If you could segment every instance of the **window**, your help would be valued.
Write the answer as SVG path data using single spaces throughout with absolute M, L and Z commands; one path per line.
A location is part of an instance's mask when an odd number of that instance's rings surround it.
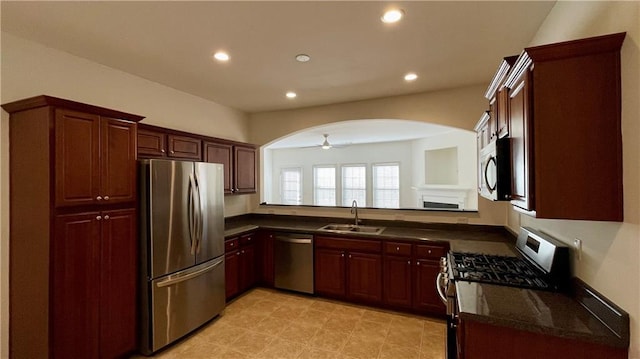
M 336 170 L 334 166 L 314 166 L 313 170 L 314 182 L 314 205 L 327 206 L 336 206 Z
M 283 168 L 281 171 L 281 203 L 289 205 L 302 205 L 302 174 L 300 168 Z
M 366 165 L 346 165 L 341 167 L 342 181 L 342 206 L 351 206 L 353 200 L 357 200 L 358 206 L 366 206 Z
M 373 178 L 373 206 L 377 208 L 399 208 L 399 163 L 389 163 L 387 164 L 376 164 L 372 166 Z

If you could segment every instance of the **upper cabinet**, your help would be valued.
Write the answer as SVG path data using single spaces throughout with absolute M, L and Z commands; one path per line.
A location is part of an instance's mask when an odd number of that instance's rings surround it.
M 540 218 L 610 221 L 623 221 L 623 215 L 620 59 L 620 49 L 626 33 L 609 35 L 542 46 L 526 48 L 511 69 L 505 82 L 508 89 L 507 106 L 511 164 L 511 204 Z
M 55 109 L 54 127 L 55 131 L 55 206 L 87 205 L 105 203 L 132 202 L 136 200 L 136 176 L 135 161 L 136 157 L 135 136 L 136 131 L 134 123 L 89 113 L 63 109 Z
M 489 100 L 489 120 L 488 124 L 489 134 L 489 140 L 491 141 L 508 136 L 509 132 L 508 109 L 508 89 L 504 87 L 505 80 L 509 71 L 517 60 L 518 56 L 511 56 L 503 58 L 484 96 Z
M 256 193 L 256 173 L 257 151 L 254 145 L 198 135 L 149 125 L 139 124 L 138 129 L 138 158 L 162 158 L 190 160 L 224 164 L 224 194 Z

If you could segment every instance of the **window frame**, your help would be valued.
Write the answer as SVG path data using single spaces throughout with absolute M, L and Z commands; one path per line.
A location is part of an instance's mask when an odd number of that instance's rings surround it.
M 317 165 L 312 165 L 312 188 L 313 202 L 312 202 L 314 206 L 331 206 L 336 207 L 338 202 L 338 180 L 337 175 L 338 168 L 337 164 L 321 164 Z M 318 188 L 317 185 L 316 168 L 329 168 L 333 169 L 334 175 L 334 184 L 333 188 L 334 202 L 332 205 L 324 204 L 318 204 L 317 191 Z
M 390 209 L 399 209 L 401 201 L 400 199 L 401 195 L 400 187 L 401 177 L 401 173 L 400 162 L 381 162 L 377 163 L 371 163 L 371 175 L 372 183 L 371 188 L 372 204 L 373 208 Z M 376 181 L 375 168 L 384 166 L 396 166 L 398 170 L 398 187 L 394 190 L 396 190 L 398 194 L 396 207 L 382 207 L 376 205 L 376 192 L 378 191 L 378 187 L 376 185 Z M 391 190 L 389 189 L 381 189 L 384 190 Z
M 303 182 L 303 167 L 282 167 L 280 170 L 280 184 L 279 182 L 280 190 L 280 200 L 281 204 L 288 205 L 302 205 L 304 199 Z M 298 185 L 299 197 L 297 203 L 293 204 L 289 203 L 285 203 L 284 192 L 285 194 L 284 187 L 284 172 L 288 170 L 296 170 L 299 175 L 299 180 Z

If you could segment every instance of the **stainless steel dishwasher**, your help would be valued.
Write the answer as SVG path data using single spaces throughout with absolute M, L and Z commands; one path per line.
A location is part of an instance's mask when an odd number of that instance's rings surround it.
M 300 233 L 286 233 L 282 232 L 275 234 L 274 251 L 275 273 L 275 287 L 278 288 L 313 294 L 314 290 L 313 253 L 313 235 Z

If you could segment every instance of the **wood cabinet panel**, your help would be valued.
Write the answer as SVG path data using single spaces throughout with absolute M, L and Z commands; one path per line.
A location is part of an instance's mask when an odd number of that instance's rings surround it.
M 424 259 L 433 259 L 438 260 L 445 255 L 448 249 L 447 247 L 439 245 L 415 245 L 415 254 L 417 258 Z
M 444 315 L 446 311 L 446 308 L 437 293 L 436 286 L 436 278 L 440 270 L 439 261 L 435 260 L 431 260 L 417 259 L 415 267 L 414 308 L 420 311 L 425 311 L 430 313 Z
M 234 238 L 229 239 L 225 241 L 225 291 L 227 300 L 253 287 L 259 282 L 262 265 L 262 256 L 260 244 L 255 232 Z
M 136 178 L 136 128 L 135 124 L 107 118 L 101 118 L 101 125 L 102 156 L 101 163 L 101 194 L 105 202 L 113 203 L 128 202 L 134 202 L 137 198 L 136 191 L 137 187 Z
M 101 242 L 100 283 L 100 353 L 102 358 L 115 358 L 135 350 L 137 345 L 137 310 L 138 249 L 137 244 L 137 218 L 135 209 L 127 209 L 102 212 Z
M 503 88 L 498 91 L 496 98 L 496 103 L 497 109 L 496 113 L 497 117 L 496 124 L 497 122 L 497 137 L 501 138 L 505 137 L 509 135 L 509 94 L 507 88 Z
M 234 193 L 256 193 L 256 149 L 252 147 L 234 146 L 235 157 L 234 170 L 234 180 L 235 184 Z
M 365 253 L 350 252 L 348 255 L 347 274 L 347 298 L 354 300 L 360 300 L 368 302 L 382 302 L 382 260 L 381 255 Z
M 165 133 L 143 129 L 138 129 L 137 134 L 137 151 L 139 155 L 146 157 L 167 157 L 167 137 Z
M 384 250 L 385 254 L 401 256 L 407 257 L 411 256 L 412 250 L 412 246 L 410 243 L 394 242 L 384 242 Z
M 256 258 L 256 246 L 252 244 L 240 248 L 240 291 L 243 292 L 252 287 L 256 284 L 256 275 L 257 271 Z
M 52 319 L 56 329 L 52 331 L 52 353 L 54 358 L 99 358 L 99 338 L 100 313 L 99 309 L 100 299 L 100 229 L 99 212 L 86 213 L 60 216 L 55 217 L 55 237 L 52 244 L 52 250 L 53 256 L 51 266 L 53 279 L 52 315 Z
M 275 280 L 274 253 L 274 237 L 273 233 L 269 232 L 265 232 L 260 235 L 261 239 L 262 238 L 261 242 L 262 248 L 262 276 L 261 280 L 263 285 L 267 287 L 273 287 Z
M 190 159 L 198 161 L 202 161 L 202 152 L 201 154 L 202 141 L 199 139 L 190 137 L 182 136 L 178 136 L 171 134 L 167 135 L 168 151 L 168 156 L 174 158 Z
M 411 308 L 412 304 L 412 268 L 410 256 L 393 256 L 389 255 L 384 257 L 383 276 L 383 283 L 384 303 L 390 306 L 406 308 Z
M 334 297 L 343 297 L 346 295 L 345 260 L 345 254 L 343 251 L 330 249 L 315 249 L 315 268 L 314 272 L 315 288 L 316 293 L 322 294 Z
M 240 292 L 239 287 L 239 270 L 240 264 L 239 257 L 240 253 L 238 249 L 225 254 L 225 290 L 226 298 L 228 299 L 234 296 Z
M 376 240 L 356 239 L 324 237 L 322 236 L 315 237 L 315 247 L 329 248 L 345 250 L 354 250 L 360 252 L 372 252 L 377 253 L 381 252 L 382 245 L 380 240 Z
M 204 162 L 224 164 L 224 193 L 232 193 L 233 185 L 232 181 L 233 167 L 233 146 L 229 144 L 210 142 L 205 142 L 204 147 Z
M 100 116 L 67 110 L 55 110 L 55 206 L 65 206 L 94 204 L 100 191 Z
M 530 94 L 529 83 L 529 77 L 530 73 L 527 70 L 510 92 L 509 106 L 511 157 L 511 203 L 526 210 L 532 210 L 534 206 L 531 170 L 533 167 L 533 160 L 531 150 L 532 131 L 531 124 L 531 117 L 529 113 L 529 98 Z

